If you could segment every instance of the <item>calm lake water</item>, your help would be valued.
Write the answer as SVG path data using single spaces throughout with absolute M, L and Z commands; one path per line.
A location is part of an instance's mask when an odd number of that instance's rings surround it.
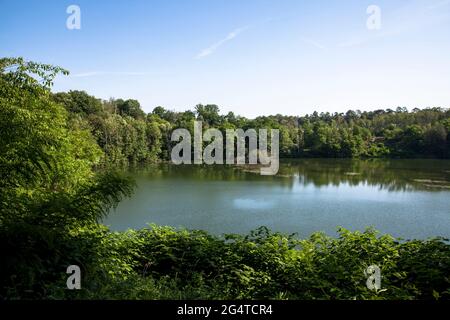
M 167 164 L 154 165 L 128 171 L 136 180 L 137 187 L 133 196 L 123 201 L 103 222 L 114 230 L 125 230 L 129 228 L 142 228 L 148 223 L 193 229 L 202 229 L 216 234 L 229 233 L 245 233 L 260 226 L 266 226 L 275 231 L 295 233 L 304 238 L 316 231 L 323 231 L 330 235 L 336 235 L 336 226 L 342 226 L 351 230 L 364 230 L 366 226 L 373 226 L 382 232 L 406 239 L 439 236 L 450 237 L 450 160 L 347 160 L 325 159 L 303 159 L 282 162 L 277 176 L 264 176 L 240 168 L 221 166 L 178 166 Z

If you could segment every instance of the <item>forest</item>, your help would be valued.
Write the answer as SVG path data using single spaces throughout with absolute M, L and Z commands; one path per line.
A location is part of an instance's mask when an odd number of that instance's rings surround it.
M 278 115 L 257 117 L 256 119 L 249 119 L 236 115 L 232 112 L 222 116 L 217 105 L 197 105 L 194 109 L 183 112 L 170 111 L 160 106 L 154 108 L 151 113 L 145 114 L 137 100 L 112 99 L 104 101 L 79 90 L 53 94 L 53 100 L 64 107 L 68 114 L 70 127 L 89 131 L 104 154 L 105 163 L 128 164 L 166 160 L 170 160 L 171 133 L 174 129 L 183 128 L 189 129 L 192 135 L 194 120 L 202 121 L 205 128 L 216 128 L 225 133 L 225 129 L 280 129 L 280 156 L 284 158 L 309 157 L 352 158 L 448 158 L 450 154 L 450 110 L 437 107 L 410 111 L 404 108 L 370 111 L 349 110 L 345 113 L 316 113 L 299 117 Z
M 175 112 L 158 106 L 146 115 L 137 100 L 112 99 L 104 101 L 79 90 L 53 94 L 51 89 L 55 76 L 69 74 L 64 68 L 27 61 L 21 58 L 1 58 L 0 63 L 0 218 L 0 300 L 23 299 L 437 299 L 450 299 L 450 246 L 447 239 L 412 240 L 404 241 L 380 234 L 369 228 L 363 232 L 351 232 L 340 227 L 336 239 L 317 232 L 307 239 L 270 231 L 265 226 L 246 235 L 213 236 L 204 231 L 182 230 L 153 225 L 139 230 L 113 232 L 98 222 L 124 198 L 133 194 L 134 182 L 116 171 L 114 166 L 168 160 L 171 146 L 170 133 L 174 128 L 191 128 L 194 120 L 199 119 L 207 126 L 224 130 L 228 128 L 276 128 L 280 130 L 280 152 L 283 157 L 401 157 L 449 158 L 450 110 L 441 108 L 381 110 L 371 112 L 349 111 L 344 114 L 315 113 L 299 117 L 277 115 L 247 119 L 231 113 L 222 116 L 217 105 L 197 105 L 193 111 Z M 364 269 L 375 262 L 383 269 L 383 290 L 367 290 Z M 70 265 L 80 265 L 83 277 L 81 290 L 66 290 L 66 268 Z

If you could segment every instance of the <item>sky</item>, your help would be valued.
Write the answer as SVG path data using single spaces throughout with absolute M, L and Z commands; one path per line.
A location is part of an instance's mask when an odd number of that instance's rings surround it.
M 149 113 L 156 105 L 178 111 L 185 111 L 200 103 L 219 105 L 223 114 L 229 111 L 248 117 L 273 114 L 302 115 L 314 112 L 344 112 L 350 109 L 369 110 L 402 107 L 450 107 L 450 0 L 309 0 L 141 0 L 78 0 L 64 1 L 0 0 L 0 56 L 21 56 L 30 60 L 62 66 L 70 71 L 70 76 L 58 76 L 52 91 L 84 90 L 102 99 L 119 98 L 139 100 L 144 110 Z M 66 23 L 71 14 L 65 11 L 71 4 L 80 7 L 80 29 L 68 29 Z M 372 4 L 379 9 L 380 16 L 373 16 L 374 12 L 368 9 Z M 380 28 L 367 27 L 374 17 Z

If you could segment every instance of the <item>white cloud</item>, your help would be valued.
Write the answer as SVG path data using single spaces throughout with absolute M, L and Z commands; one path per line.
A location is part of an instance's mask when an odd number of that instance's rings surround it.
M 209 56 L 221 46 L 227 42 L 232 40 L 238 36 L 241 33 L 247 29 L 249 28 L 247 27 L 243 27 L 234 30 L 227 35 L 226 37 L 215 43 L 209 47 L 203 50 L 194 58 L 199 59 Z

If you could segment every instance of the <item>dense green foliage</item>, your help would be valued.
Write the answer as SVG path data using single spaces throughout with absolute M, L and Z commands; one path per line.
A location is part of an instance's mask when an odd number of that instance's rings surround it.
M 370 229 L 363 233 L 340 230 L 340 238 L 334 239 L 317 233 L 307 240 L 270 232 L 263 227 L 247 236 L 231 235 L 216 237 L 201 231 L 187 231 L 153 226 L 142 230 L 112 233 L 97 221 L 132 191 L 132 182 L 111 171 L 92 169 L 102 162 L 127 163 L 165 158 L 169 149 L 168 134 L 175 126 L 188 126 L 196 118 L 202 119 L 208 126 L 231 127 L 261 127 L 268 124 L 288 133 L 282 145 L 286 154 L 298 155 L 313 145 L 311 152 L 327 150 L 329 129 L 364 138 L 362 144 L 373 149 L 371 132 L 382 132 L 385 139 L 375 150 L 397 150 L 397 155 L 403 155 L 406 149 L 397 149 L 396 144 L 425 148 L 430 156 L 443 156 L 448 150 L 448 142 L 443 146 L 444 136 L 448 131 L 448 111 L 435 109 L 410 113 L 402 111 L 377 115 L 366 113 L 344 121 L 337 127 L 335 118 L 326 121 L 325 116 L 300 118 L 268 117 L 249 120 L 232 115 L 220 116 L 216 106 L 197 106 L 196 112 L 174 113 L 157 107 L 152 114 L 145 115 L 136 100 L 114 100 L 103 102 L 82 92 L 75 91 L 53 95 L 49 89 L 57 73 L 68 73 L 60 68 L 16 59 L 0 59 L 0 299 L 111 298 L 139 299 L 150 298 L 263 298 L 290 299 L 450 299 L 450 245 L 444 239 L 399 242 L 388 236 L 379 237 Z M 370 264 L 380 265 L 382 272 L 382 290 L 376 292 L 366 289 L 364 270 Z M 82 291 L 66 290 L 66 267 L 74 264 L 82 268 Z M 359 150 L 359 142 L 348 150 Z M 338 153 L 324 153 L 328 155 L 342 155 Z
M 19 59 L 0 59 L 0 239 L 2 256 L 0 268 L 2 297 L 12 289 L 23 293 L 28 291 L 31 297 L 36 297 L 35 291 L 57 277 L 61 266 L 82 252 L 74 253 L 73 248 L 82 245 L 70 241 L 70 231 L 79 228 L 92 226 L 125 196 L 131 194 L 131 182 L 112 172 L 94 173 L 91 168 L 99 162 L 102 152 L 88 131 L 68 126 L 67 113 L 64 108 L 53 101 L 49 88 L 54 77 L 65 70 L 47 65 L 26 62 Z
M 30 264 L 20 267 L 14 274 L 14 282 L 7 285 L 1 293 L 8 298 L 95 299 L 331 299 L 450 299 L 450 245 L 442 240 L 398 242 L 389 236 L 377 236 L 376 232 L 370 229 L 363 233 L 347 231 L 341 228 L 339 238 L 331 238 L 319 233 L 306 240 L 299 240 L 295 237 L 270 232 L 263 227 L 246 236 L 239 235 L 213 236 L 201 231 L 175 230 L 171 228 L 154 226 L 140 230 L 132 230 L 121 233 L 113 233 L 101 226 L 74 230 L 64 237 L 58 238 L 57 247 L 52 248 L 40 238 L 35 239 L 33 256 L 47 257 L 48 263 L 39 265 L 39 273 L 34 280 L 40 287 L 21 282 L 21 272 L 32 270 L 37 267 Z M 82 290 L 66 290 L 65 264 L 73 263 L 82 266 Z M 367 290 L 364 269 L 373 264 L 380 265 L 382 276 L 382 288 L 378 291 Z M 13 238 L 16 249 L 26 241 L 17 235 Z M 54 256 L 46 256 L 51 252 Z
M 315 113 L 301 117 L 276 115 L 259 117 L 255 119 L 249 119 L 235 115 L 231 112 L 222 116 L 217 105 L 196 105 L 195 111 L 177 112 L 167 110 L 162 107 L 157 107 L 147 115 L 141 110 L 139 102 L 135 100 L 116 100 L 102 101 L 81 91 L 71 91 L 67 93 L 58 93 L 54 95 L 54 100 L 64 105 L 69 112 L 72 124 L 76 128 L 83 128 L 89 130 L 105 153 L 107 163 L 131 163 L 160 160 L 169 160 L 169 152 L 171 148 L 170 135 L 173 129 L 186 128 L 193 132 L 193 120 L 201 120 L 205 129 L 215 127 L 223 132 L 227 129 L 271 128 L 280 130 L 280 156 L 285 157 L 317 157 L 350 158 L 364 157 L 445 158 L 450 157 L 450 110 L 441 108 L 415 109 L 410 113 L 405 107 L 394 110 L 377 110 L 372 112 L 350 111 L 344 114 Z

